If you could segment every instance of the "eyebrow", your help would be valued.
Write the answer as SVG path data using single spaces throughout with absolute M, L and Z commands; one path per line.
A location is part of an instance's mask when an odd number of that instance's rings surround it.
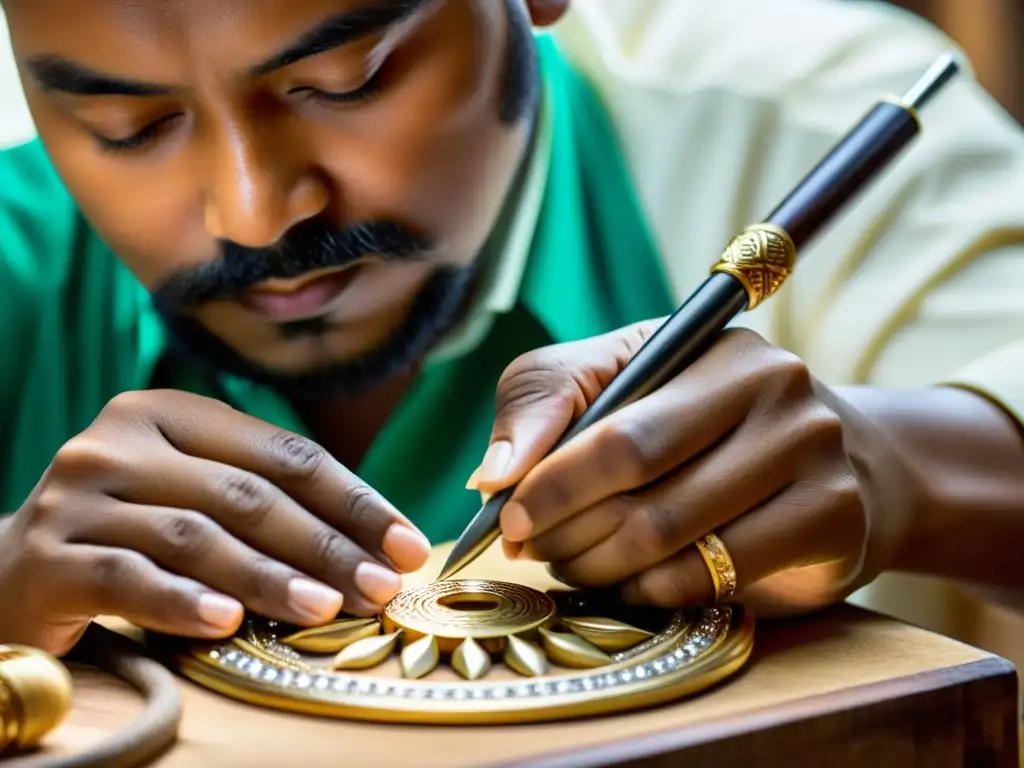
M 356 9 L 340 13 L 326 18 L 283 49 L 250 69 L 250 76 L 259 77 L 306 59 L 341 47 L 399 23 L 412 15 L 431 0 L 374 0 Z M 44 90 L 75 96 L 114 96 L 147 97 L 175 94 L 180 89 L 170 85 L 137 81 L 105 74 L 79 63 L 54 55 L 44 55 L 31 58 L 26 62 L 26 69 Z

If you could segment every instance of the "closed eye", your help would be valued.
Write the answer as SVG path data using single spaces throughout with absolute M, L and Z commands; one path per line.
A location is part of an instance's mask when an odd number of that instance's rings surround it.
M 374 73 L 364 84 L 353 90 L 338 92 L 326 91 L 311 87 L 294 88 L 291 93 L 300 94 L 307 94 L 310 99 L 333 104 L 357 103 L 368 101 L 377 96 L 383 88 L 383 67 L 379 67 Z
M 150 123 L 136 133 L 123 138 L 110 138 L 94 133 L 94 138 L 102 151 L 112 153 L 119 153 L 128 152 L 142 148 L 155 139 L 165 130 L 171 122 L 184 116 L 180 113 L 170 114 Z

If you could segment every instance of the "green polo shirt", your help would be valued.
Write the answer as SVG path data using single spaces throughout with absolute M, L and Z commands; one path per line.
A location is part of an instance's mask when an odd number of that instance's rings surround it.
M 463 488 L 487 447 L 493 416 L 494 390 L 502 371 L 517 355 L 547 344 L 594 335 L 672 310 L 669 291 L 606 111 L 594 89 L 572 69 L 551 38 L 539 37 L 546 93 L 534 149 L 483 256 L 482 288 L 465 320 L 436 348 L 419 378 L 380 432 L 356 473 L 404 512 L 435 542 L 455 538 L 479 506 L 479 497 Z M 180 361 L 170 365 L 164 330 L 147 294 L 90 227 L 63 186 L 39 141 L 0 153 L 0 342 L 3 353 L 0 384 L 0 508 L 10 512 L 22 503 L 63 443 L 87 427 L 109 400 L 121 392 L 169 386 L 227 400 L 232 406 L 288 430 L 308 432 L 287 403 L 272 391 L 235 378 L 210 381 Z

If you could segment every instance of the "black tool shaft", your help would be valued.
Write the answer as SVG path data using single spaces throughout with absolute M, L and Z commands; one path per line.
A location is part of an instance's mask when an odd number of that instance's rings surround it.
M 921 130 L 916 108 L 931 99 L 960 67 L 952 55 L 941 58 L 908 94 L 907 101 L 883 101 L 877 105 L 814 167 L 764 222 L 786 232 L 799 252 L 884 169 L 890 164 Z M 707 349 L 732 320 L 748 307 L 749 295 L 744 285 L 734 276 L 719 272 L 708 277 L 675 313 L 671 315 L 556 444 L 555 450 L 619 409 L 647 395 L 678 375 Z M 499 512 L 515 491 L 514 486 L 490 498 L 459 538 L 439 577 L 449 578 L 478 557 L 499 535 Z

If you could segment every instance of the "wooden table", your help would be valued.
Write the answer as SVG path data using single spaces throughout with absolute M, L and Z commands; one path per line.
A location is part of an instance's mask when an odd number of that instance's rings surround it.
M 1018 765 L 1017 679 L 1012 665 L 1002 659 L 926 631 L 846 605 L 811 619 L 759 625 L 754 655 L 745 672 L 717 688 L 688 701 L 650 711 L 578 722 L 502 727 L 426 727 L 374 725 L 295 716 L 239 704 L 182 681 L 185 714 L 179 743 L 156 764 L 165 767 L 288 766 L 414 766 L 418 768 L 474 766 L 524 766 L 565 767 L 627 765 L 652 766 L 724 766 L 826 765 L 830 768 L 908 766 L 981 768 Z M 142 710 L 137 696 L 116 681 L 85 670 L 75 670 L 77 687 L 73 713 L 48 742 L 54 752 L 76 751 L 121 727 Z

